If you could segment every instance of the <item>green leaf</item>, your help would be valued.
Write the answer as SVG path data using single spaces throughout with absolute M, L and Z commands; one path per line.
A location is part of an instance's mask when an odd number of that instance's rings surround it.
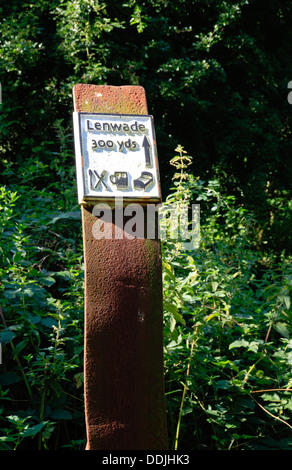
M 35 425 L 27 428 L 23 431 L 19 432 L 22 437 L 33 437 L 40 432 L 43 427 L 45 426 L 46 422 L 42 422 L 40 423 Z
M 289 339 L 289 331 L 287 327 L 284 323 L 279 322 L 277 323 L 276 323 L 274 327 L 275 327 L 276 331 L 282 336 L 288 339 Z
M 6 330 L 2 330 L 2 332 L 0 334 L 0 341 L 2 344 L 6 344 L 10 342 L 16 336 L 14 332 L 9 330 L 10 329 L 4 329 Z
M 290 296 L 286 295 L 281 295 L 283 296 L 279 296 L 278 299 L 284 303 L 286 308 L 289 310 L 290 308 L 290 304 L 291 304 L 290 300 Z
M 76 211 L 72 212 L 67 212 L 59 213 L 58 216 L 57 216 L 47 223 L 53 224 L 60 220 L 65 219 L 73 219 L 77 220 L 81 219 L 81 212 L 79 211 Z
M 241 339 L 243 340 L 237 340 L 233 342 L 229 345 L 229 349 L 231 349 L 241 347 L 247 348 L 249 346 L 249 342 L 245 341 L 247 340 Z
M 4 386 L 13 384 L 21 381 L 22 379 L 20 376 L 13 372 L 7 372 L 5 373 L 0 375 L 0 384 Z
M 41 317 L 37 315 L 29 314 L 27 314 L 27 318 L 28 318 L 31 324 L 37 324 L 41 321 Z
M 27 419 L 30 417 L 22 418 L 20 416 L 16 415 L 10 415 L 8 416 L 7 417 L 8 421 L 15 423 L 15 424 L 24 423 L 26 419 Z
M 41 323 L 45 326 L 49 328 L 52 328 L 54 326 L 58 327 L 58 323 L 54 318 L 50 317 L 45 318 L 41 319 Z
M 181 314 L 178 311 L 177 307 L 174 305 L 169 303 L 165 303 L 164 306 L 165 309 L 171 313 L 178 322 L 184 325 L 185 325 L 185 321 Z
M 54 419 L 60 419 L 58 420 L 67 419 L 72 419 L 72 416 L 70 412 L 66 410 L 60 409 L 56 409 L 49 415 Z
M 55 276 L 57 276 L 64 279 L 65 280 L 70 280 L 74 279 L 74 275 L 71 272 L 67 271 L 60 271 L 55 273 Z
M 0 436 L 0 441 L 3 442 L 11 442 L 15 441 L 15 438 L 12 436 Z
M 46 276 L 48 277 L 44 277 L 40 279 L 41 283 L 48 287 L 52 286 L 56 281 L 55 280 L 55 279 L 50 276 Z
M 281 402 L 280 396 L 276 393 L 264 393 L 266 394 L 262 394 L 261 397 L 263 400 L 273 402 Z
M 164 306 L 166 310 L 173 314 L 176 314 L 177 312 L 177 307 L 174 305 L 170 303 L 165 303 Z
M 227 380 L 220 380 L 215 383 L 215 388 L 218 389 L 222 389 L 226 390 L 231 388 L 234 386 Z
M 219 284 L 218 282 L 214 281 L 211 282 L 213 292 L 215 292 L 216 291 Z
M 14 355 L 17 355 L 25 348 L 28 343 L 28 339 L 27 339 L 25 340 L 24 340 L 17 344 L 14 350 Z
M 253 341 L 249 343 L 248 348 L 249 351 L 257 352 L 258 350 L 260 341 L 256 342 L 258 341 Z
M 23 294 L 30 297 L 47 295 L 47 293 L 45 289 L 39 286 L 35 285 L 34 285 L 30 287 L 26 287 L 23 291 Z
M 6 289 L 4 292 L 4 297 L 6 297 L 6 298 L 11 300 L 16 298 L 19 293 L 20 295 L 21 289 L 19 288 L 17 289 Z
M 187 407 L 180 410 L 180 412 L 181 416 L 185 416 L 186 415 L 193 412 L 193 408 L 191 407 Z

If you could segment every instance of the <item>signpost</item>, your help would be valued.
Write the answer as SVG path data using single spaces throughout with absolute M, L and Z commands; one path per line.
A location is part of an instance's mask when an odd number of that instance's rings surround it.
M 77 175 L 79 204 L 103 200 L 112 200 L 118 197 L 123 197 L 128 202 L 132 200 L 141 202 L 161 201 L 158 165 L 153 118 L 147 115 L 134 115 L 83 113 L 74 112 L 73 116 L 76 151 Z
M 139 203 L 145 208 L 160 201 L 160 186 L 153 118 L 147 114 L 145 90 L 137 85 L 120 87 L 79 84 L 73 88 L 74 108 L 74 126 L 78 195 L 82 213 L 85 277 L 85 330 L 84 335 L 85 413 L 88 450 L 167 450 L 167 439 L 163 371 L 163 349 L 162 286 L 160 242 L 158 238 L 134 237 L 129 238 L 123 227 L 116 225 L 115 208 L 108 224 L 112 233 L 119 231 L 119 237 L 97 239 L 94 235 L 94 226 L 98 219 L 94 210 L 96 203 L 105 202 L 112 207 L 115 200 L 122 198 L 124 206 L 130 203 Z

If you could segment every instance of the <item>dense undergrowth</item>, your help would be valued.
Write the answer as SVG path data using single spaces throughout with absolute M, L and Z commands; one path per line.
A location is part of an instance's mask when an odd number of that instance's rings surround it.
M 164 351 L 169 449 L 198 450 L 227 450 L 292 449 L 291 418 L 292 353 L 290 300 L 292 283 L 291 259 L 283 252 L 258 249 L 257 242 L 258 229 L 251 213 L 236 204 L 233 198 L 222 194 L 218 181 L 204 181 L 188 173 L 187 167 L 191 160 L 179 146 L 176 157 L 170 162 L 176 167 L 172 189 L 164 204 L 200 204 L 201 219 L 200 244 L 192 251 L 184 249 L 181 241 L 168 238 L 162 242 L 164 301 Z M 73 159 L 67 168 L 60 165 L 67 148 L 61 146 L 60 153 L 52 158 L 51 166 L 29 162 L 15 173 L 7 164 L 6 177 L 12 183 L 0 189 L 0 224 L 1 235 L 0 258 L 1 331 L 2 363 L 0 367 L 0 450 L 43 449 L 85 449 L 85 433 L 83 395 L 83 259 L 80 212 L 77 202 Z M 44 181 L 53 171 L 56 180 L 41 190 L 39 181 Z
M 181 176 L 181 167 L 191 163 L 184 159 L 183 149 L 178 148 L 179 154 L 173 161 L 178 171 L 174 178 L 175 185 L 172 194 L 166 199 L 173 203 L 183 204 L 185 199 L 195 200 L 201 207 L 201 238 L 199 247 L 191 252 L 185 252 L 179 242 L 166 242 L 164 248 L 164 289 L 165 307 L 171 306 L 165 313 L 165 371 L 169 426 L 173 447 L 177 449 L 251 450 L 291 449 L 291 386 L 292 382 L 291 367 L 292 356 L 290 299 L 292 283 L 291 259 L 283 253 L 262 252 L 257 249 L 257 228 L 251 213 L 234 203 L 234 198 L 222 195 L 217 181 L 204 182 L 189 175 Z
M 173 2 L 162 0 L 97 1 L 92 0 L 11 0 L 1 4 L 0 67 L 0 335 L 0 450 L 20 449 L 85 449 L 85 433 L 83 394 L 83 254 L 80 209 L 77 203 L 72 138 L 72 86 L 79 83 L 143 86 L 155 121 L 162 186 L 168 206 L 200 205 L 200 244 L 190 251 L 170 233 L 162 242 L 164 301 L 164 349 L 169 449 L 220 450 L 291 449 L 291 247 L 292 214 L 291 209 L 291 73 L 290 58 L 292 8 L 290 1 L 258 0 L 180 0 Z M 170 156 L 179 141 L 196 157 L 192 159 L 179 147 L 169 166 Z

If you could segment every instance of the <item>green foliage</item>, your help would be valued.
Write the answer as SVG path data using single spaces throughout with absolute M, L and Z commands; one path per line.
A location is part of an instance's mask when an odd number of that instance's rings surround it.
M 80 447 L 84 442 L 84 418 L 82 392 L 83 372 L 83 276 L 80 213 L 73 210 L 72 193 L 68 191 L 67 181 L 59 171 L 59 185 L 65 190 L 57 199 L 53 191 L 33 189 L 33 185 L 16 186 L 17 191 L 2 187 L 0 195 L 1 237 L 0 260 L 1 321 L 0 338 L 2 350 L 2 364 L 0 372 L 0 386 L 3 402 L 0 414 L 0 425 L 1 431 L 0 446 L 1 450 L 18 449 L 51 449 L 70 444 L 72 440 L 78 441 Z M 23 171 L 30 175 L 30 182 L 46 176 L 46 165 L 35 167 L 29 161 Z M 66 211 L 70 204 L 70 220 Z M 56 165 L 61 154 L 54 157 Z M 68 432 L 68 422 L 72 430 Z
M 161 0 L 96 1 L 92 0 L 11 0 L 1 5 L 0 76 L 2 95 L 0 127 L 0 271 L 2 363 L 0 373 L 0 449 L 84 448 L 82 369 L 83 301 L 82 252 L 80 214 L 77 206 L 72 128 L 72 86 L 77 83 L 145 86 L 150 111 L 155 117 L 160 166 L 166 213 L 162 224 L 168 224 L 167 207 L 172 206 L 182 213 L 191 203 L 200 204 L 200 244 L 186 250 L 183 240 L 170 231 L 163 245 L 163 265 L 165 308 L 165 370 L 170 446 L 179 449 L 291 449 L 291 304 L 291 108 L 287 101 L 287 85 L 291 80 L 290 54 L 292 9 L 289 1 L 259 0 L 180 0 L 176 2 Z M 177 146 L 176 154 L 169 167 L 169 156 Z M 198 157 L 188 157 L 183 147 Z M 198 236 L 196 223 L 192 235 Z
M 267 252 L 264 256 L 256 247 L 253 235 L 254 219 L 243 207 L 237 206 L 234 197 L 224 198 L 217 180 L 206 182 L 188 172 L 193 161 L 179 145 L 176 156 L 170 162 L 175 167 L 172 190 L 164 203 L 166 207 L 176 204 L 176 211 L 193 202 L 201 204 L 201 234 L 199 247 L 186 251 L 181 239 L 175 239 L 171 234 L 163 243 L 164 329 L 164 349 L 168 428 L 171 449 L 291 449 L 291 415 L 291 290 L 292 284 L 291 259 L 283 253 L 278 258 Z M 1 188 L 0 208 L 1 222 L 1 340 L 3 362 L 0 375 L 1 410 L 0 417 L 0 449 L 84 449 L 85 433 L 83 402 L 83 275 L 80 215 L 65 172 L 59 168 L 55 185 L 64 191 L 57 193 L 56 188 L 39 190 L 33 188 L 34 182 L 47 173 L 46 165 L 37 166 L 28 161 L 22 172 L 30 175 L 29 184 Z M 51 165 L 57 168 L 65 147 L 67 132 L 60 122 L 56 129 L 61 150 L 52 157 Z
M 58 35 L 62 41 L 59 47 L 66 62 L 73 65 L 73 69 L 72 84 L 75 84 L 76 76 L 84 75 L 85 80 L 100 80 L 104 79 L 108 73 L 108 68 L 104 64 L 108 55 L 108 51 L 104 43 L 101 39 L 104 33 L 109 33 L 115 28 L 120 28 L 124 26 L 116 19 L 114 20 L 108 17 L 106 9 L 106 3 L 89 0 L 75 0 L 70 2 L 62 1 L 55 11 L 55 15 L 58 31 Z M 75 33 L 72 38 L 72 31 Z M 99 57 L 98 61 L 95 60 Z
M 292 228 L 291 207 L 291 108 L 287 101 L 287 86 L 291 79 L 289 60 L 291 37 L 291 7 L 289 1 L 266 0 L 264 8 L 260 0 L 219 1 L 215 0 L 180 0 L 176 2 L 161 0 L 100 1 L 88 0 L 35 0 L 19 2 L 13 0 L 1 6 L 2 16 L 0 47 L 0 80 L 3 92 L 2 118 L 0 124 L 3 154 L 0 160 L 0 169 L 9 164 L 20 165 L 33 154 L 36 159 L 41 153 L 43 164 L 49 164 L 51 152 L 57 152 L 54 136 L 54 123 L 62 118 L 64 127 L 71 126 L 72 86 L 77 83 L 86 83 L 120 85 L 141 85 L 145 87 L 152 112 L 155 116 L 161 168 L 168 167 L 168 156 L 179 142 L 200 158 L 193 163 L 192 172 L 220 181 L 221 194 L 235 196 L 237 201 L 253 213 L 258 223 L 257 233 L 259 246 L 264 249 L 267 243 L 276 251 L 285 249 L 291 251 L 291 238 L 286 235 Z M 162 184 L 166 195 L 169 191 L 172 176 L 163 173 Z M 54 182 L 54 172 L 48 167 L 48 178 Z
M 171 161 L 184 171 L 168 199 L 184 200 L 198 200 L 204 202 L 205 217 L 202 218 L 200 247 L 191 252 L 182 249 L 181 244 L 166 240 L 163 247 L 165 342 L 166 391 L 171 448 L 178 449 L 212 449 L 216 450 L 239 449 L 249 450 L 272 449 L 291 449 L 291 386 L 292 382 L 291 367 L 292 350 L 291 333 L 291 307 L 290 303 L 292 284 L 291 259 L 283 253 L 278 260 L 267 254 L 264 259 L 260 252 L 255 249 L 252 238 L 253 218 L 234 202 L 234 198 L 223 198 L 217 181 L 204 182 L 186 173 L 190 159 L 179 146 L 179 155 Z

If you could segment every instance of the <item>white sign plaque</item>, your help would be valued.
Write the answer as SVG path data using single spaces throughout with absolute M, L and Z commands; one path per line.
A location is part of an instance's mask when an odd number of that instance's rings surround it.
M 142 202 L 153 201 L 160 201 L 161 197 L 159 171 L 153 117 L 149 115 L 129 115 L 74 112 L 73 117 L 78 193 L 79 204 L 88 204 L 103 200 L 109 201 L 118 198 Z

